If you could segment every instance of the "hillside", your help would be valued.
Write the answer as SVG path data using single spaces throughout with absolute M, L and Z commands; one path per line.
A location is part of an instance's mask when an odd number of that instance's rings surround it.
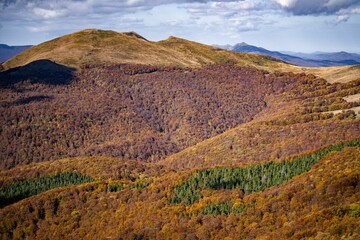
M 118 33 L 110 31 L 86 30 L 50 41 L 31 48 L 5 63 L 8 69 L 0 73 L 0 214 L 0 239 L 294 239 L 313 238 L 324 239 L 359 239 L 360 209 L 360 122 L 359 113 L 352 110 L 359 108 L 360 81 L 359 66 L 336 67 L 328 70 L 296 67 L 265 56 L 235 53 L 174 37 L 158 42 L 151 42 L 135 33 Z M 310 73 L 317 71 L 328 78 L 322 79 Z
M 78 156 L 100 155 L 147 161 L 157 161 L 238 126 L 257 119 L 269 121 L 274 118 L 275 123 L 269 123 L 269 129 L 275 129 L 278 119 L 287 118 L 295 123 L 300 123 L 299 130 L 306 123 L 323 114 L 324 121 L 319 121 L 319 129 L 325 125 L 331 126 L 332 116 L 322 112 L 358 107 L 359 102 L 347 102 L 340 97 L 358 93 L 359 89 L 359 81 L 347 84 L 330 85 L 323 80 L 302 74 L 282 73 L 273 74 L 250 67 L 239 67 L 232 65 L 213 65 L 198 69 L 162 68 L 140 65 L 121 65 L 87 65 L 65 82 L 50 82 L 47 74 L 39 74 L 32 80 L 27 79 L 12 81 L 10 76 L 18 76 L 32 68 L 27 66 L 11 70 L 9 78 L 2 78 L 0 106 L 1 111 L 0 118 L 4 125 L 0 134 L 2 139 L 1 150 L 1 168 L 6 169 L 21 164 Z M 341 124 L 335 124 L 329 134 L 336 134 L 322 143 L 324 145 L 358 136 L 355 130 L 352 134 L 336 135 L 337 131 L 348 132 Z M 45 62 L 55 69 L 61 68 L 54 63 Z M 353 120 L 349 127 L 356 126 L 357 122 Z M 258 129 L 258 125 L 251 129 Z
M 283 64 L 275 59 L 263 56 L 255 56 L 247 54 L 235 53 L 219 49 L 206 45 L 174 37 L 170 37 L 166 40 L 158 42 L 152 42 L 147 40 L 134 32 L 123 33 L 119 33 L 112 31 L 90 29 L 67 35 L 61 37 L 35 46 L 25 51 L 4 63 L 3 68 L 8 69 L 25 65 L 36 60 L 47 59 L 67 66 L 79 68 L 82 64 L 92 64 L 96 63 L 111 64 L 121 63 L 142 64 L 146 64 L 162 66 L 199 67 L 206 64 L 223 63 L 240 63 L 243 65 L 250 65 L 270 67 Z
M 305 73 L 309 74 L 313 74 L 320 77 L 325 79 L 331 83 L 338 82 L 343 82 L 343 83 L 358 79 L 359 79 L 360 75 L 360 65 L 356 65 L 352 66 L 341 66 L 337 67 L 315 68 L 301 68 L 294 70 L 294 72 L 298 72 L 302 71 Z
M 253 121 L 240 125 L 224 133 L 190 147 L 159 162 L 175 169 L 189 169 L 216 166 L 223 166 L 235 164 L 249 164 L 289 157 L 300 153 L 314 150 L 326 145 L 333 144 L 341 141 L 360 137 L 360 119 L 355 117 L 355 112 L 347 114 L 342 110 L 336 112 L 343 112 L 339 115 L 332 115 L 333 108 L 349 109 L 359 105 L 359 101 L 348 102 L 344 99 L 352 98 L 356 99 L 356 93 L 360 92 L 359 80 L 344 84 L 326 84 L 318 79 L 313 79 L 298 87 L 278 95 L 269 96 L 265 99 L 267 107 L 253 118 Z
M 148 161 L 156 161 L 237 126 L 250 121 L 259 113 L 269 107 L 265 97 L 277 96 L 278 101 L 287 101 L 281 94 L 301 87 L 303 81 L 312 81 L 310 76 L 290 74 L 273 74 L 250 67 L 238 67 L 231 65 L 214 65 L 198 69 L 161 68 L 141 65 L 126 65 L 92 66 L 88 65 L 75 75 L 72 81 L 61 84 L 54 84 L 41 78 L 17 82 L 4 80 L 0 103 L 0 118 L 4 125 L 0 134 L 2 140 L 0 160 L 2 168 L 11 168 L 20 164 L 84 155 L 101 155 Z M 333 100 L 338 104 L 334 111 L 347 106 L 345 100 Z M 322 81 L 324 88 L 329 85 Z M 12 72 L 13 77 L 15 73 L 19 70 Z M 22 68 L 28 69 L 28 65 Z
M 233 52 L 175 37 L 170 37 L 165 40 L 157 42 L 149 41 L 136 33 L 132 32 L 125 32 L 121 33 L 110 31 L 91 29 L 78 32 L 60 37 L 33 47 L 23 52 L 2 64 L 0 69 L 7 70 L 12 68 L 26 65 L 34 61 L 47 59 L 53 61 L 66 67 L 79 69 L 83 64 L 121 64 L 125 63 L 136 64 L 146 64 L 154 66 L 169 66 L 198 68 L 209 64 L 224 63 L 236 64 L 242 66 L 253 66 L 271 72 L 279 71 L 284 72 L 291 72 L 312 74 L 325 79 L 330 82 L 345 82 L 356 80 L 360 75 L 360 66 L 341 66 L 329 68 L 312 68 L 298 67 L 264 55 Z
M 13 204 L 0 210 L 1 234 L 3 239 L 11 238 L 18 239 L 27 237 L 41 239 L 46 238 L 59 239 L 63 238 L 82 239 L 104 238 L 113 239 L 205 239 L 214 238 L 218 239 L 233 238 L 297 239 L 315 237 L 335 239 L 345 237 L 356 240 L 359 236 L 358 230 L 360 206 L 359 185 L 360 170 L 359 161 L 360 152 L 358 143 L 353 142 L 351 147 L 337 146 L 323 153 L 318 162 L 307 172 L 297 174 L 288 181 L 278 186 L 268 187 L 261 192 L 246 193 L 241 189 L 205 189 L 200 192 L 201 198 L 189 205 L 170 203 L 169 198 L 178 184 L 197 176 L 194 171 L 178 176 L 171 173 L 156 177 L 141 178 L 132 183 L 127 181 L 99 180 L 77 186 L 69 186 L 48 191 Z M 65 170 L 70 162 L 58 162 Z M 123 186 L 115 191 L 111 186 Z M 18 174 L 27 170 L 15 169 Z M 227 175 L 219 175 L 224 181 Z M 208 173 L 218 170 L 209 168 Z M 14 214 L 19 209 L 23 209 L 20 213 Z M 303 162 L 305 158 L 298 158 Z

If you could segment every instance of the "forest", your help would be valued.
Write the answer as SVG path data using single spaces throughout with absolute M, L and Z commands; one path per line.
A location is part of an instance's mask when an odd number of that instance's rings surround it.
M 288 102 L 296 104 L 296 110 L 286 107 L 286 117 L 272 119 L 268 116 L 265 123 L 271 126 L 313 122 L 319 120 L 334 119 L 333 115 L 321 112 L 329 110 L 348 108 L 349 104 L 341 98 L 347 94 L 358 92 L 360 81 L 355 81 L 348 84 L 337 84 L 331 85 L 311 75 L 287 73 L 270 73 L 251 67 L 244 67 L 222 64 L 213 65 L 199 69 L 179 68 L 164 68 L 142 65 L 119 64 L 121 65 L 85 65 L 72 82 L 58 85 L 22 81 L 12 86 L 1 89 L 0 106 L 0 119 L 3 124 L 0 130 L 1 143 L 0 159 L 1 169 L 9 169 L 18 165 L 79 156 L 104 156 L 155 162 L 242 124 L 253 120 L 261 112 L 279 110 L 278 103 Z M 347 140 L 350 136 L 339 136 L 341 140 Z M 327 142 L 322 145 L 333 144 L 337 142 Z
M 0 86 L 0 167 L 0 239 L 275 239 L 358 239 L 360 220 L 360 123 L 357 112 L 345 110 L 359 105 L 359 102 L 346 102 L 343 97 L 360 93 L 360 79 L 346 83 L 330 83 L 313 75 L 263 71 L 253 67 L 228 64 L 209 65 L 201 68 L 188 68 L 122 64 L 97 65 L 85 64 L 70 81 L 58 83 L 28 79 L 9 82 Z M 343 110 L 342 114 L 335 114 L 330 111 Z
M 40 177 L 33 179 L 29 179 L 22 181 L 18 182 L 14 182 L 7 186 L 0 189 L 0 200 L 2 205 L 7 205 L 10 203 L 21 200 L 21 199 L 44 192 L 50 189 L 71 185 L 78 185 L 95 180 L 90 177 L 85 176 L 74 172 L 64 172 L 53 176 Z M 118 189 L 117 185 L 110 185 L 110 189 Z
M 202 197 L 198 190 L 205 189 L 212 189 L 216 190 L 221 189 L 234 189 L 239 188 L 246 194 L 262 191 L 272 186 L 277 186 L 285 182 L 294 177 L 310 170 L 312 166 L 316 163 L 325 155 L 333 151 L 339 151 L 348 146 L 355 147 L 360 147 L 360 140 L 355 140 L 344 144 L 343 143 L 326 148 L 314 153 L 301 156 L 295 158 L 290 161 L 270 162 L 259 165 L 252 165 L 248 167 L 238 168 L 240 167 L 225 167 L 202 170 L 197 172 L 185 182 L 175 187 L 169 201 L 171 203 L 180 203 L 190 205 Z
M 101 180 L 77 186 L 69 186 L 64 189 L 58 188 L 5 207 L 0 212 L 0 230 L 3 239 L 42 238 L 79 238 L 86 239 L 106 237 L 124 239 L 165 239 L 174 238 L 178 239 L 241 238 L 287 238 L 298 239 L 323 236 L 328 236 L 336 239 L 342 236 L 358 238 L 358 224 L 360 220 L 359 187 L 360 172 L 359 159 L 360 154 L 359 141 L 357 140 L 327 148 L 283 162 L 266 164 L 266 166 L 284 166 L 299 165 L 299 161 L 308 161 L 315 158 L 317 162 L 308 172 L 300 174 L 295 168 L 294 176 L 278 186 L 268 186 L 258 192 L 245 192 L 233 185 L 231 180 L 219 187 L 218 182 L 221 172 L 241 172 L 242 168 L 226 170 L 219 168 L 201 170 L 192 177 L 193 172 L 169 173 L 162 176 L 150 177 L 146 186 L 135 187 L 125 182 L 121 184 L 112 180 Z M 209 183 L 214 182 L 216 187 L 208 189 L 199 183 L 199 193 L 203 196 L 191 205 L 169 202 L 169 197 L 187 175 L 191 179 L 206 175 Z M 263 173 L 259 172 L 261 167 L 253 166 L 253 177 L 261 179 Z M 17 214 L 12 214 L 18 207 L 23 210 Z M 137 181 L 143 181 L 147 178 L 141 177 Z M 18 172 L 25 171 L 18 168 Z

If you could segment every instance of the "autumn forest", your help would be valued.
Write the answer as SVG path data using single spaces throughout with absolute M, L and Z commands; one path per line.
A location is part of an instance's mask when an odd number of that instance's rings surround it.
M 360 239 L 360 114 L 352 109 L 360 106 L 360 102 L 346 101 L 345 97 L 360 94 L 360 78 L 342 83 L 331 83 L 317 75 L 284 71 L 274 71 L 229 61 L 206 64 L 200 67 L 173 65 L 121 63 L 88 63 L 75 67 L 62 65 L 49 60 L 40 60 L 0 72 L 0 239 L 342 239 Z

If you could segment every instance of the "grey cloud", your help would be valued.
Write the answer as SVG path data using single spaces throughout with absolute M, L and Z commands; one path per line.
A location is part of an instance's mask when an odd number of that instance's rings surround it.
M 228 18 L 235 16 L 242 15 L 249 15 L 253 16 L 258 14 L 262 15 L 265 12 L 273 11 L 278 9 L 278 5 L 277 5 L 272 2 L 267 2 L 256 0 L 243 0 L 245 1 L 216 2 L 211 3 L 211 4 L 195 6 L 189 5 L 184 7 L 188 10 L 188 12 L 192 14 L 205 16 L 208 15 L 215 15 L 222 16 Z
M 117 1 L 109 0 L 64 0 L 60 1 L 54 0 L 4 0 L 0 2 L 0 19 L 12 20 L 19 19 L 35 20 L 48 19 L 54 19 L 69 16 L 85 16 L 93 14 L 108 14 L 131 13 L 143 10 L 148 10 L 160 5 L 170 4 L 175 3 L 179 4 L 192 3 L 201 3 L 214 2 L 213 0 L 121 0 Z M 228 2 L 232 0 L 216 0 L 215 2 Z
M 141 7 L 152 7 L 160 5 L 169 4 L 195 3 L 218 2 L 230 2 L 234 0 L 120 0 L 116 1 L 110 0 L 64 0 L 62 1 L 52 0 L 4 0 L 0 2 L 0 8 L 5 9 L 14 5 L 19 7 L 23 6 L 30 5 L 38 7 L 62 7 L 65 5 L 71 6 L 72 5 L 78 5 L 82 4 L 87 6 L 114 9 L 122 8 L 124 9 L 128 8 Z M 240 0 L 238 1 L 244 1 Z
M 281 7 L 287 11 L 292 13 L 295 15 L 326 15 L 337 14 L 339 11 L 360 5 L 360 0 L 275 0 Z

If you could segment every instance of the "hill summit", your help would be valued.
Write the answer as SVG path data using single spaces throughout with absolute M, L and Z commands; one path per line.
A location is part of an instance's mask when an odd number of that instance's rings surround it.
M 209 64 L 218 63 L 230 63 L 268 67 L 272 67 L 283 64 L 282 62 L 269 57 L 257 55 L 255 56 L 244 53 L 236 53 L 175 37 L 170 37 L 165 40 L 157 42 L 150 41 L 135 32 L 118 32 L 106 30 L 89 29 L 63 36 L 43 43 L 33 47 L 25 51 L 4 63 L 3 66 L 5 70 L 11 68 L 25 65 L 35 60 L 46 59 L 65 65 L 65 66 L 78 67 L 84 64 L 95 64 L 93 63 L 110 64 L 126 63 L 137 64 L 148 64 L 160 66 L 198 67 Z
M 67 67 L 79 69 L 82 65 L 91 64 L 136 64 L 149 65 L 161 67 L 165 66 L 199 68 L 208 65 L 220 63 L 233 64 L 240 66 L 251 66 L 271 72 L 276 71 L 313 74 L 330 82 L 347 82 L 357 79 L 360 73 L 360 65 L 348 66 L 313 68 L 305 68 L 292 65 L 275 58 L 277 56 L 268 56 L 263 52 L 252 53 L 231 51 L 217 47 L 207 45 L 172 36 L 164 40 L 156 42 L 148 40 L 135 32 L 117 32 L 109 30 L 88 29 L 70 34 L 39 44 L 24 51 L 0 65 L 0 71 L 6 70 L 16 67 L 24 66 L 34 61 L 45 59 Z M 240 48 L 251 48 L 252 46 L 245 43 L 236 45 Z

